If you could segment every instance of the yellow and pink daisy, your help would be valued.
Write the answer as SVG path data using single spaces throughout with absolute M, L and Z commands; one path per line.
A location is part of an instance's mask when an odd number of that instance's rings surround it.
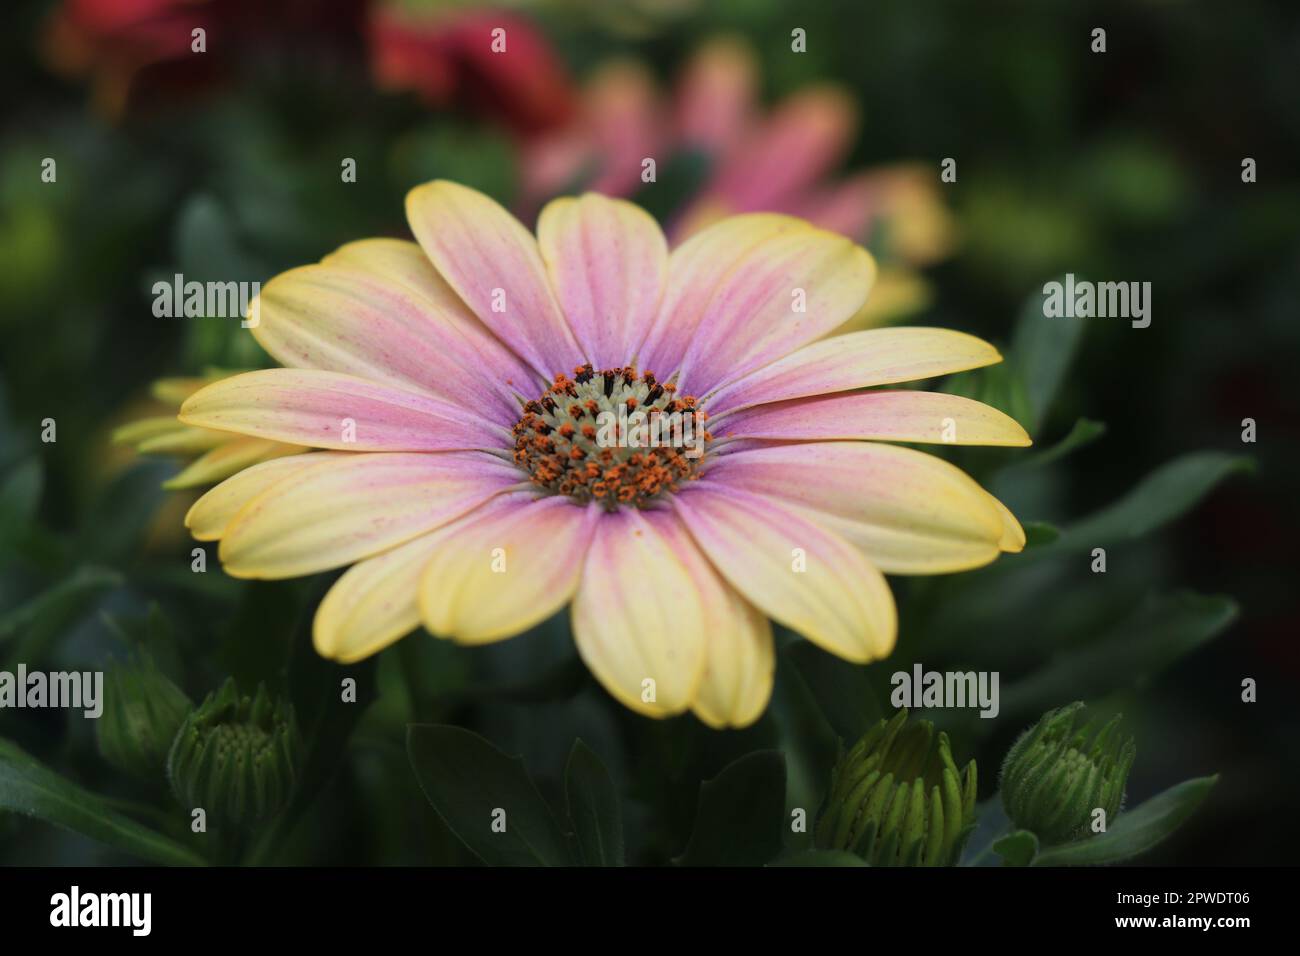
M 893 328 L 833 334 L 863 307 L 877 272 L 872 256 L 846 237 L 779 213 L 742 214 L 707 226 L 671 251 L 656 220 L 629 202 L 593 194 L 554 200 L 540 214 L 536 237 L 495 201 L 461 185 L 437 180 L 409 193 L 406 213 L 416 241 L 365 239 L 271 280 L 262 289 L 256 339 L 284 367 L 248 372 L 208 385 L 185 400 L 179 418 L 187 426 L 314 450 L 261 462 L 223 481 L 195 504 L 186 522 L 197 539 L 217 541 L 226 572 L 241 578 L 286 578 L 347 567 L 315 613 L 314 640 L 320 654 L 348 663 L 375 653 L 419 627 L 469 646 L 516 636 L 569 606 L 576 648 L 597 680 L 623 705 L 655 717 L 691 711 L 711 726 L 745 726 L 760 717 L 770 696 L 774 667 L 773 620 L 848 661 L 867 663 L 889 655 L 897 633 L 895 605 L 884 574 L 932 574 L 975 568 L 1025 544 L 1012 514 L 958 467 L 898 442 L 1022 446 L 1030 441 L 1018 423 L 988 406 L 949 394 L 882 388 L 996 363 L 999 353 L 979 338 L 938 328 Z M 627 442 L 626 422 L 637 415 L 688 416 L 702 428 L 699 455 L 680 445 Z

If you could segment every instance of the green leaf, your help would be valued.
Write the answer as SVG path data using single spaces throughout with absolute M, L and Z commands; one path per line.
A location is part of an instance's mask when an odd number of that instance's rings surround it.
M 1081 341 L 1085 323 L 1076 319 L 1048 317 L 1043 314 L 1043 298 L 1041 294 L 1032 295 L 1021 309 L 1010 347 L 1007 364 L 1014 369 L 1022 383 L 1028 407 L 1028 420 L 1023 422 L 1031 435 L 1036 435 L 1043 424 Z
M 31 522 L 36 515 L 44 482 L 44 471 L 41 459 L 32 456 L 14 467 L 0 482 L 0 536 L 8 539 Z
M 190 849 L 110 808 L 102 798 L 61 777 L 9 741 L 0 738 L 0 808 L 29 816 L 81 834 L 115 849 L 152 862 L 173 865 L 203 865 L 205 861 Z
M 393 146 L 391 160 L 396 172 L 395 181 L 415 183 L 436 179 L 449 179 L 483 192 L 508 205 L 517 187 L 518 177 L 512 145 L 506 135 L 477 126 L 453 124 L 444 119 L 439 123 L 415 130 L 399 138 Z
M 1066 652 L 1029 677 L 1011 684 L 1001 694 L 1001 710 L 1007 714 L 1041 711 L 1071 699 L 1095 698 L 1127 686 L 1138 686 L 1225 629 L 1237 618 L 1238 606 L 1228 597 L 1179 592 L 1173 594 L 1149 596 L 1128 618 L 1096 640 Z
M 624 844 L 620 798 L 605 766 L 591 749 L 580 739 L 575 741 L 566 766 L 565 787 L 568 812 L 584 862 L 591 866 L 622 866 L 624 862 Z
M 1061 530 L 1048 522 L 1026 522 L 1022 525 L 1026 538 L 1025 549 L 1040 548 L 1053 543 L 1061 536 Z
M 831 727 L 842 740 L 850 744 L 862 736 L 883 714 L 868 679 L 868 668 L 841 660 L 806 641 L 801 640 L 790 645 L 785 652 L 814 697 Z
M 992 845 L 992 851 L 1002 858 L 1005 866 L 1026 866 L 1031 864 L 1037 856 L 1039 851 L 1039 844 L 1037 838 L 1032 832 L 1024 830 L 1017 830 L 995 841 Z
M 975 826 L 964 846 L 960 865 L 967 866 L 993 866 L 996 862 L 992 856 L 994 843 L 1007 834 L 1011 827 L 1010 821 L 1007 817 L 999 794 L 995 793 L 993 796 L 977 804 L 975 809 L 976 819 Z
M 45 644 L 76 623 L 105 591 L 121 583 L 122 577 L 115 571 L 94 566 L 83 566 L 63 581 L 0 617 L 0 645 L 21 634 L 16 659 L 30 660 L 39 657 Z
M 685 851 L 675 862 L 685 866 L 755 866 L 767 864 L 782 851 L 786 774 L 785 758 L 779 751 L 765 750 L 748 754 L 725 767 L 719 775 L 701 786 L 694 830 Z
M 192 278 L 201 281 L 216 279 L 254 281 L 262 277 L 266 271 L 264 265 L 248 254 L 237 233 L 237 228 L 228 208 L 216 197 L 207 193 L 198 193 L 187 198 L 176 216 L 175 241 L 179 270 L 188 280 Z
M 850 852 L 839 850 L 806 850 L 775 861 L 767 865 L 775 867 L 868 867 L 866 861 Z
M 422 791 L 446 825 L 475 855 L 490 865 L 569 865 L 572 861 L 566 838 L 526 770 L 520 757 L 509 757 L 479 735 L 452 725 L 412 725 L 407 728 L 407 754 Z M 503 832 L 494 832 L 493 822 L 504 823 Z
M 134 562 L 150 525 L 166 495 L 161 486 L 164 479 L 177 468 L 174 462 L 159 460 L 141 460 L 96 489 L 79 521 L 74 545 L 75 551 L 93 561 L 113 566 L 129 566 Z
M 1107 429 L 1104 423 L 1080 417 L 1075 423 L 1070 432 L 1062 439 L 1055 444 L 1027 457 L 1020 459 L 1002 470 L 1003 475 L 1025 470 L 1040 468 L 1059 460 L 1097 440 L 1105 434 Z
M 1065 529 L 1056 543 L 1036 550 L 1039 556 L 1082 551 L 1137 539 L 1177 518 L 1194 506 L 1221 482 L 1234 473 L 1253 470 L 1253 458 L 1206 450 L 1186 455 L 1155 469 L 1124 497 Z
M 1032 419 L 1032 411 L 1023 384 L 1014 367 L 1004 362 L 948 379 L 940 387 L 944 392 L 972 399 L 999 409 L 1028 428 Z
M 1046 866 L 1106 864 L 1125 860 L 1147 851 L 1166 839 L 1194 813 L 1217 782 L 1218 776 L 1214 775 L 1185 781 L 1164 791 L 1133 810 L 1121 813 L 1105 832 L 1069 844 L 1044 850 L 1034 861 L 1033 865 Z

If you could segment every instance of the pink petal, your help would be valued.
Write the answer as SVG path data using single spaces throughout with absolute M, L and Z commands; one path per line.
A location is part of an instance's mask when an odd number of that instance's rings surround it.
M 709 299 L 702 304 L 703 314 L 681 364 L 679 386 L 684 393 L 699 395 L 777 359 L 833 330 L 859 311 L 869 292 L 877 269 L 867 252 L 843 237 L 807 225 L 763 242 L 720 278 Z M 701 306 L 697 300 L 684 304 L 691 309 Z
M 288 476 L 249 501 L 223 530 L 219 554 L 227 572 L 236 577 L 279 579 L 299 576 L 346 565 L 397 546 L 444 524 L 522 480 L 519 471 L 495 457 L 473 451 L 436 454 L 356 454 L 333 459 Z
M 783 100 L 770 117 L 730 154 L 707 190 L 702 202 L 707 203 L 714 197 L 738 212 L 782 211 L 791 207 L 794 199 L 841 161 L 852 139 L 856 124 L 855 110 L 851 100 L 843 91 L 832 87 L 818 87 L 801 91 Z
M 738 142 L 750 126 L 758 88 L 758 70 L 752 50 L 743 41 L 726 38 L 710 42 L 695 53 L 687 65 L 679 82 L 676 109 L 679 140 L 684 147 L 702 149 L 711 155 L 723 154 Z
M 887 657 L 895 642 L 897 626 L 893 597 L 881 574 L 856 547 L 803 512 L 717 482 L 700 481 L 673 496 L 671 503 L 704 553 L 731 585 L 764 613 L 840 657 L 859 663 Z
M 633 60 L 613 61 L 595 72 L 587 85 L 585 114 L 589 119 L 596 151 L 597 172 L 595 178 L 585 185 L 585 189 L 613 196 L 627 196 L 641 187 L 642 163 L 646 157 L 659 157 L 665 154 L 667 131 L 663 108 L 653 77 L 641 63 Z
M 578 199 L 565 198 L 552 201 L 542 212 L 538 227 L 539 244 L 555 294 L 585 355 L 599 369 L 626 366 L 656 314 L 666 279 L 668 256 L 666 240 L 654 219 L 633 204 L 589 193 Z
M 946 461 L 913 449 L 869 442 L 811 442 L 749 448 L 713 458 L 695 487 L 708 484 L 777 501 L 812 516 L 823 526 L 833 528 L 864 551 L 871 563 L 892 574 L 942 573 L 981 566 L 997 558 L 1005 535 L 1003 510 L 998 502 L 965 473 Z
M 184 402 L 178 417 L 188 424 L 304 446 L 352 451 L 445 451 L 461 449 L 507 450 L 513 444 L 508 430 L 446 401 L 422 392 L 380 384 L 340 373 L 302 369 L 267 369 L 236 375 L 203 388 Z
M 726 219 L 702 231 L 672 251 L 669 259 L 668 282 L 660 308 L 649 333 L 638 351 L 637 366 L 642 370 L 653 371 L 664 381 L 679 368 L 700 327 L 714 294 L 734 269 L 783 237 L 807 232 L 807 225 L 790 217 L 765 214 L 752 214 Z
M 291 270 L 268 282 L 260 297 L 260 323 L 252 330 L 261 345 L 284 366 L 341 372 L 398 386 L 415 387 L 490 416 L 503 425 L 513 424 L 520 411 L 515 392 L 535 397 L 539 377 L 489 334 L 440 278 L 417 245 L 397 240 L 369 240 L 345 246 L 318 265 Z
M 407 193 L 407 218 L 418 241 L 448 284 L 492 332 L 550 381 L 559 373 L 570 374 L 583 357 L 550 289 L 535 239 L 513 216 L 492 199 L 472 189 L 440 179 L 417 187 Z
M 757 438 L 793 441 L 858 439 L 964 445 L 997 445 L 1023 447 L 1032 443 L 1021 425 L 1005 414 L 982 403 L 958 396 L 929 392 L 886 390 L 872 392 L 830 395 L 754 406 L 709 422 L 714 438 Z
M 707 407 L 712 415 L 757 404 L 887 384 L 919 380 L 993 364 L 1003 360 L 995 348 L 982 340 L 967 334 L 939 328 L 887 328 L 854 332 L 818 341 L 722 387 L 710 396 Z

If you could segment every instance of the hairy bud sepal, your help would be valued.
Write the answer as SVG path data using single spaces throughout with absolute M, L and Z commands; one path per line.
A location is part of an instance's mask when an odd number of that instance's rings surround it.
M 292 705 L 272 697 L 262 685 L 252 697 L 241 697 L 233 680 L 229 680 L 216 692 L 211 694 L 191 713 L 177 733 L 168 760 L 168 776 L 177 799 L 188 808 L 203 808 L 215 824 L 246 831 L 273 818 L 289 804 L 297 781 L 302 744 Z
M 148 655 L 141 654 L 134 659 L 114 666 L 107 674 L 106 703 L 103 715 L 96 725 L 97 744 L 100 754 L 114 768 L 137 779 L 162 781 L 165 773 L 169 751 L 178 729 L 192 709 L 192 703 L 185 693 L 163 674 Z
M 1085 718 L 1082 701 L 1045 713 L 1036 725 L 1021 736 L 1007 754 L 1002 767 L 1001 796 L 1008 818 L 1019 828 L 1033 832 L 1045 847 L 1067 843 L 1089 835 L 1097 810 L 1104 810 L 1104 821 L 1111 821 L 1123 805 L 1126 781 L 1136 755 L 1135 741 L 1122 732 L 1118 715 L 1103 725 Z

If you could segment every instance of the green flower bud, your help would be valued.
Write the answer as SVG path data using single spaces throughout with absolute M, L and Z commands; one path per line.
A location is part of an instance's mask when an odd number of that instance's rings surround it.
M 262 685 L 253 697 L 240 697 L 234 681 L 229 680 L 190 714 L 176 735 L 168 760 L 168 774 L 176 797 L 186 808 L 203 808 L 215 824 L 247 829 L 274 816 L 288 805 L 295 785 L 302 745 L 292 705 L 272 698 Z
M 1103 809 L 1109 822 L 1122 806 L 1126 781 L 1136 754 L 1134 739 L 1121 733 L 1118 714 L 1099 729 L 1095 721 L 1082 721 L 1083 702 L 1076 702 L 1045 714 L 1034 727 L 1022 735 L 1008 752 L 1002 768 L 1001 795 L 1008 816 L 1017 827 L 1032 831 L 1045 846 L 1069 842 L 1086 834 L 1096 809 Z
M 907 727 L 907 710 L 901 710 L 890 721 L 880 720 L 838 763 L 832 773 L 830 790 L 814 835 L 818 848 L 852 851 L 874 866 L 954 866 L 973 826 L 977 779 L 974 760 L 959 772 L 953 759 L 947 734 L 940 732 L 936 737 L 932 723 L 921 720 Z
M 148 655 L 142 654 L 136 659 L 114 666 L 108 673 L 104 713 L 95 724 L 99 752 L 108 763 L 122 772 L 141 779 L 162 779 L 170 747 L 178 729 L 192 708 L 191 700 L 159 670 Z

